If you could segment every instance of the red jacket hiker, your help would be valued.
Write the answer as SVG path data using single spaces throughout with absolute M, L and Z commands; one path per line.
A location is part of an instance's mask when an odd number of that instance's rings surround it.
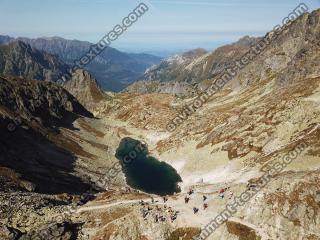
M 220 189 L 219 193 L 224 193 L 226 191 L 224 189 Z

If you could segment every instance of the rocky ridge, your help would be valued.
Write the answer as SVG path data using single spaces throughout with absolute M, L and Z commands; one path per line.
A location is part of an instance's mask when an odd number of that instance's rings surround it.
M 14 42 L 7 45 L 0 45 L 0 74 L 5 75 L 22 76 L 31 79 L 51 81 L 55 82 L 56 81 L 69 72 L 69 66 L 64 63 L 55 56 L 45 52 L 36 49 L 25 43 L 18 41 L 19 42 Z

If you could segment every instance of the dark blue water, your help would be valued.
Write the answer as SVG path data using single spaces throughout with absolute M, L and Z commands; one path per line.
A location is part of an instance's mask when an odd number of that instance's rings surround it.
M 156 194 L 161 196 L 174 194 L 176 192 L 180 192 L 180 189 L 177 183 L 183 181 L 175 169 L 167 163 L 158 161 L 157 159 L 149 155 L 148 149 L 146 145 L 139 141 L 131 138 L 123 138 L 118 148 L 115 156 L 119 159 L 122 166 L 122 169 L 126 177 L 127 184 L 133 188 L 141 190 L 148 193 Z

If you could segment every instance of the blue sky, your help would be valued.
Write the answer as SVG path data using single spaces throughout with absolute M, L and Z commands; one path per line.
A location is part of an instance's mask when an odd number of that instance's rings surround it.
M 270 30 L 294 9 L 302 1 L 292 0 L 144 0 L 150 9 L 147 13 L 115 42 L 113 46 L 120 49 L 134 52 L 145 51 L 178 51 L 200 47 L 212 49 L 220 45 L 234 41 L 245 35 L 259 36 Z M 15 36 L 37 37 L 46 36 L 59 36 L 70 39 L 76 39 L 96 42 L 108 32 L 135 8 L 142 1 L 130 0 L 8 0 L 0 0 L 0 34 Z M 312 9 L 320 8 L 320 0 L 305 0 L 304 2 Z

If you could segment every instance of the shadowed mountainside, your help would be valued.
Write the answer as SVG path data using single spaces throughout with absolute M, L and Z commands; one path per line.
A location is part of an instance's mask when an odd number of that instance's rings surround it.
M 61 87 L 55 85 L 49 82 L 33 81 L 11 77 L 12 78 L 4 78 L 0 77 L 0 110 L 1 132 L 0 148 L 2 153 L 0 159 L 0 163 L 1 167 L 9 168 L 21 174 L 22 178 L 27 180 L 33 184 L 36 191 L 50 193 L 77 192 L 82 192 L 90 186 L 80 178 L 73 175 L 73 164 L 75 160 L 73 153 L 63 148 L 63 141 L 68 141 L 59 134 L 59 127 L 75 129 L 72 124 L 79 116 L 92 118 L 92 114 L 85 109 L 74 97 Z

